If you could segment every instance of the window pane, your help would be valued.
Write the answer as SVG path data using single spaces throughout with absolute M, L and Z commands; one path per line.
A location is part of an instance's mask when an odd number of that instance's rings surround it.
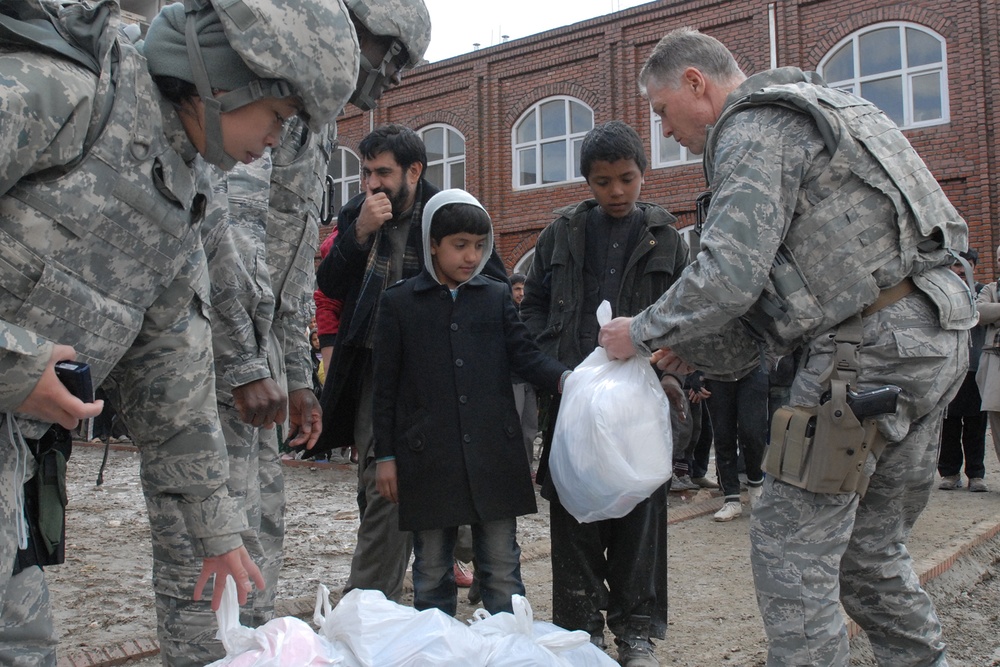
M 518 150 L 519 174 L 519 185 L 533 185 L 537 182 L 536 161 L 536 150 L 533 148 Z
M 566 102 L 562 100 L 558 100 L 543 103 L 540 108 L 541 114 L 541 139 L 563 136 L 567 135 L 566 122 Z
M 361 186 L 360 181 L 352 181 L 347 184 L 348 196 L 347 194 L 348 200 L 359 194 L 361 190 Z
M 342 163 L 343 157 L 346 152 L 344 149 L 338 149 L 337 154 L 333 160 L 331 160 L 330 169 L 330 174 L 334 179 L 340 181 L 343 177 L 343 168 Z
M 439 189 L 444 189 L 445 185 L 443 180 L 444 172 L 444 164 L 440 162 L 433 165 L 428 165 L 425 173 L 427 180 Z
M 833 57 L 829 59 L 824 67 L 823 76 L 828 83 L 837 82 L 854 78 L 854 61 L 853 42 L 849 42 L 842 47 Z
M 345 155 L 345 162 L 344 177 L 358 177 L 360 174 L 360 161 L 354 154 L 348 151 L 344 151 Z
M 427 156 L 427 161 L 432 162 L 444 159 L 444 133 L 443 128 L 433 128 L 423 133 L 423 141 L 425 145 Z
M 907 50 L 907 63 L 909 67 L 913 67 L 942 62 L 941 44 L 936 38 L 922 31 L 908 28 L 906 32 Z
M 681 147 L 673 137 L 667 138 L 660 135 L 659 146 L 659 159 L 661 163 L 666 163 L 681 161 Z
M 863 35 L 859 38 L 860 70 L 861 77 L 900 69 L 902 67 L 901 58 L 900 31 L 896 26 L 872 31 Z
M 465 189 L 465 161 L 454 163 L 450 166 L 450 188 L 456 188 Z
M 448 131 L 448 156 L 459 156 L 465 154 L 465 141 L 459 133 L 452 131 Z
M 941 87 L 940 74 L 936 72 L 917 76 L 911 78 L 911 84 L 913 100 L 913 122 L 919 122 L 935 120 L 942 118 Z
M 522 144 L 536 140 L 536 118 L 537 110 L 532 110 L 524 119 L 521 124 L 517 129 L 517 143 Z
M 550 143 L 543 144 L 541 148 L 542 152 L 542 183 L 553 183 L 567 180 L 566 149 L 566 141 L 558 141 Z
M 571 112 L 571 133 L 586 132 L 593 128 L 593 112 L 585 106 L 575 102 L 570 102 Z
M 897 125 L 902 126 L 904 122 L 902 90 L 902 80 L 900 76 L 891 78 L 862 83 L 861 88 L 861 96 L 873 103 L 885 112 Z
M 581 162 L 581 150 L 583 141 L 580 138 L 572 141 L 573 155 L 573 178 L 578 178 L 582 177 L 580 166 Z

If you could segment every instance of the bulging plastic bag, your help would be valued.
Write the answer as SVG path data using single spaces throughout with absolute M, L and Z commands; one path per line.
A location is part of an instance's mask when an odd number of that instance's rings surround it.
M 465 667 L 486 666 L 488 647 L 485 641 L 461 622 L 437 609 L 416 610 L 388 600 L 380 591 L 356 589 L 348 591 L 334 608 L 330 608 L 328 589 L 321 585 L 317 595 L 317 608 L 313 620 L 320 628 L 319 633 L 337 647 L 346 649 L 345 665 L 359 665 L 363 667 Z
M 488 667 L 613 667 L 618 664 L 599 648 L 590 643 L 590 635 L 582 631 L 570 631 L 550 623 L 533 620 L 532 610 L 526 598 L 515 594 L 512 598 L 513 614 L 504 612 L 491 615 L 484 609 L 477 609 L 472 620 L 471 629 L 485 638 L 490 646 L 487 661 Z
M 561 503 L 577 520 L 583 523 L 624 516 L 672 476 L 672 443 L 669 402 L 656 374 L 647 359 L 635 357 L 625 360 L 609 360 L 603 348 L 598 347 L 576 368 L 566 381 L 560 405 L 549 458 L 549 469 Z M 596 312 L 601 327 L 611 320 L 611 306 L 605 300 Z
M 207 667 L 320 667 L 334 665 L 345 667 L 343 655 L 331 644 L 316 633 L 306 622 L 294 617 L 275 618 L 258 628 L 248 628 L 239 623 L 239 606 L 234 580 L 230 574 L 227 579 L 220 608 L 216 613 L 219 629 L 215 637 L 222 641 L 227 653 L 226 657 L 212 663 Z

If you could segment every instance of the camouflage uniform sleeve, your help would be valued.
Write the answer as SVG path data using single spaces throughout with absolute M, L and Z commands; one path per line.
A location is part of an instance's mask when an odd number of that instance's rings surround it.
M 63 60 L 34 53 L 14 52 L 0 55 L 0 78 L 3 88 L 0 103 L 0 195 L 7 193 L 22 177 L 45 169 L 70 163 L 81 155 L 89 123 L 96 86 L 96 78 L 83 68 Z
M 243 545 L 241 533 L 247 529 L 246 511 L 228 494 L 229 460 L 218 414 L 212 346 L 212 332 L 208 317 L 207 300 L 209 284 L 205 255 L 200 247 L 193 250 L 180 274 L 148 310 L 138 337 L 112 373 L 119 391 L 120 414 L 127 417 L 127 424 L 140 451 L 142 485 L 150 503 L 176 506 L 184 519 L 184 527 L 199 557 L 220 555 Z
M 723 129 L 717 146 L 714 173 L 709 174 L 713 195 L 697 259 L 689 266 L 678 281 L 654 304 L 634 318 L 630 333 L 639 353 L 649 355 L 652 348 L 669 347 L 688 362 L 708 372 L 730 372 L 735 368 L 749 368 L 758 354 L 757 346 L 737 320 L 755 304 L 768 280 L 773 260 L 793 215 L 804 173 L 823 145 L 817 131 L 803 115 L 776 107 L 758 107 L 736 114 Z
M 319 216 L 324 184 L 323 180 L 335 143 L 335 126 L 329 126 L 321 133 L 306 133 L 304 124 L 296 123 L 291 126 L 280 147 L 274 150 L 274 167 L 271 180 L 270 209 L 271 216 L 268 231 L 267 260 L 276 292 L 279 311 L 274 323 L 278 339 L 283 341 L 283 351 L 289 392 L 312 387 L 312 359 L 308 333 L 311 317 L 307 299 L 315 287 L 314 259 L 318 249 Z
M 23 403 L 34 388 L 46 367 L 53 351 L 53 344 L 29 330 L 0 320 L 0 375 L 4 380 L 0 385 L 0 412 L 5 413 L 14 411 Z
M 221 381 L 231 388 L 271 376 L 267 355 L 267 341 L 273 316 L 274 302 L 264 256 L 265 230 L 267 223 L 267 200 L 270 160 L 266 156 L 249 165 L 239 165 L 227 174 L 216 173 L 217 179 L 203 229 L 203 236 L 211 283 L 211 310 L 216 368 Z

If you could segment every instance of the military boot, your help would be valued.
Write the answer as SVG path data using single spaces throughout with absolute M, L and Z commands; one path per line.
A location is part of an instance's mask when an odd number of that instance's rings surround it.
M 618 663 L 624 667 L 659 667 L 659 663 L 654 654 L 652 642 L 649 638 L 649 630 L 650 618 L 646 616 L 631 616 L 622 636 L 615 639 L 618 646 Z

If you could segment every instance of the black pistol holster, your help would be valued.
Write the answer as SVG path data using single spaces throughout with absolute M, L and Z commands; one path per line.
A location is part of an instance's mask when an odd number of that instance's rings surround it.
M 25 440 L 37 463 L 37 473 L 24 484 L 24 509 L 28 525 L 28 544 L 26 549 L 19 549 L 15 558 L 13 574 L 17 574 L 24 569 L 36 565 L 44 567 L 63 563 L 65 559 L 65 508 L 67 503 L 66 482 L 66 464 L 71 454 L 72 440 L 70 432 L 55 424 L 38 440 Z
M 861 316 L 854 316 L 840 325 L 834 337 L 835 351 L 833 362 L 819 380 L 829 382 L 829 399 L 817 406 L 805 407 L 784 406 L 778 409 L 772 419 L 770 440 L 761 468 L 774 478 L 811 492 L 831 494 L 856 492 L 863 497 L 868 485 L 870 472 L 866 473 L 864 468 L 870 454 L 877 460 L 887 443 L 877 428 L 875 419 L 871 417 L 859 420 L 848 403 L 848 390 L 856 381 L 862 337 Z

